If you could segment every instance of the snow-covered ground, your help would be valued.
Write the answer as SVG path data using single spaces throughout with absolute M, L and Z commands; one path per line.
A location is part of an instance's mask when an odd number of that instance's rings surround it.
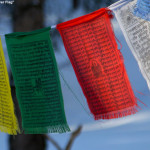
M 65 80 L 64 81 L 60 75 L 64 100 L 65 110 L 67 120 L 73 131 L 78 125 L 83 124 L 83 131 L 81 135 L 77 138 L 73 146 L 72 150 L 134 150 L 132 149 L 141 150 L 149 150 L 150 144 L 150 109 L 145 107 L 139 103 L 142 108 L 137 114 L 123 118 L 104 121 L 94 121 L 89 112 L 84 96 L 75 76 L 73 69 L 66 54 L 61 38 L 59 36 L 58 40 L 59 46 L 56 48 L 60 50 L 58 50 L 54 47 L 59 69 Z M 116 36 L 121 42 L 123 46 L 121 51 L 124 57 L 125 64 L 127 72 L 136 96 L 142 101 L 150 107 L 150 93 L 147 86 L 146 82 L 142 76 L 139 70 L 137 63 L 134 58 L 131 52 L 126 43 L 118 24 L 114 18 L 113 20 L 113 24 Z M 71 14 L 69 13 L 71 5 L 70 0 L 66 0 L 63 4 L 61 0 L 55 0 L 51 6 L 48 0 L 45 9 L 45 25 L 48 26 L 54 24 L 58 21 L 56 16 L 61 13 L 60 17 L 65 21 L 85 14 L 85 11 L 81 8 Z M 3 13 L 5 14 L 0 14 L 0 33 L 6 33 L 11 32 L 11 26 L 10 15 Z M 69 132 L 65 134 L 51 134 L 51 136 L 59 142 L 62 147 L 64 147 L 70 135 Z M 7 134 L 0 133 L 0 150 L 8 150 L 7 138 L 8 138 Z M 8 67 L 9 70 L 9 62 L 5 45 L 4 36 L 3 38 L 3 44 Z M 49 142 L 47 150 L 56 150 Z M 53 37 L 54 28 L 51 32 L 51 39 Z M 66 81 L 72 90 L 71 92 L 67 85 L 66 86 Z M 135 91 L 138 91 L 145 93 L 142 95 Z M 77 96 L 78 98 L 74 97 Z

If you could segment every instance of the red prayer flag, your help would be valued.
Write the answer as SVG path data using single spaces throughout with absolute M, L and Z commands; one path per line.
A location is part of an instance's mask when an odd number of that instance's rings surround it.
M 106 8 L 103 8 L 94 12 L 66 22 L 58 24 L 57 27 L 60 33 L 64 43 L 66 50 L 75 72 L 78 80 L 81 86 L 88 103 L 91 112 L 94 116 L 95 120 L 102 119 L 109 119 L 121 117 L 133 114 L 137 112 L 136 105 L 137 107 L 137 102 L 132 89 L 127 75 L 122 56 L 118 48 L 112 28 L 110 19 L 113 17 L 110 10 Z

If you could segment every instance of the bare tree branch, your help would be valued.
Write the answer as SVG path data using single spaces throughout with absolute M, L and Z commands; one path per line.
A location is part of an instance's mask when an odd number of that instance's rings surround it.
M 82 127 L 83 126 L 79 126 L 76 131 L 73 132 L 67 145 L 65 149 L 66 150 L 71 150 L 71 147 L 73 143 L 77 136 L 81 133 Z
M 49 136 L 47 135 L 45 135 L 46 139 L 52 143 L 57 149 L 58 150 L 62 150 L 62 149 L 56 141 Z
M 79 126 L 72 134 L 69 140 L 67 145 L 66 146 L 65 150 L 71 150 L 71 147 L 77 136 L 81 133 L 82 127 L 83 126 Z M 63 150 L 55 140 L 51 137 L 47 135 L 44 135 L 46 139 L 52 143 L 57 149 L 58 150 Z

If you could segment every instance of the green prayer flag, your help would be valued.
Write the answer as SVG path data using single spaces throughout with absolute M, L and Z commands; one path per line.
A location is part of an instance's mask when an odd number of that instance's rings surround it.
M 70 130 L 67 124 L 66 118 L 65 116 L 63 100 L 60 83 L 56 61 L 55 56 L 53 50 L 49 32 L 51 28 L 50 27 L 28 32 L 18 32 L 4 35 L 5 37 L 13 75 L 16 88 L 16 93 L 19 104 L 21 110 L 22 122 L 22 127 L 25 133 L 29 134 L 33 134 L 52 133 L 57 132 L 62 133 Z

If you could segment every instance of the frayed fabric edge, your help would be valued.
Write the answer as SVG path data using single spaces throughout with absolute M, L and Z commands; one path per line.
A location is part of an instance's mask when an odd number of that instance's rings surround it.
M 27 134 L 39 134 L 54 133 L 61 133 L 70 132 L 71 131 L 68 125 L 66 124 L 60 124 L 62 125 L 57 125 L 45 127 L 41 127 L 29 128 L 24 128 L 24 133 Z
M 138 111 L 138 107 L 136 104 L 135 106 L 123 109 L 117 111 L 113 111 L 109 113 L 101 114 L 94 116 L 95 121 L 96 120 L 103 119 L 113 119 L 120 118 L 134 114 L 136 114 Z
M 19 129 L 12 128 L 8 128 L 0 125 L 0 131 L 6 133 L 7 133 L 11 135 L 16 135 L 21 132 L 20 131 Z

